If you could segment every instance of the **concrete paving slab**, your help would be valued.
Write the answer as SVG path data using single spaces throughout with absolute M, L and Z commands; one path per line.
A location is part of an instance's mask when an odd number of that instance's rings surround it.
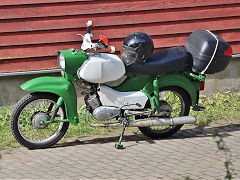
M 126 148 L 122 150 L 115 149 L 114 145 L 118 139 L 117 135 L 99 136 L 95 136 L 80 138 L 78 142 L 59 143 L 51 148 L 38 150 L 29 150 L 23 147 L 14 150 L 9 154 L 5 154 L 1 152 L 2 157 L 0 160 L 0 179 L 95 179 L 184 179 L 188 178 L 193 179 L 224 179 L 226 172 L 226 168 L 223 163 L 227 160 L 224 153 L 217 149 L 217 145 L 211 134 L 211 127 L 201 128 L 191 126 L 184 128 L 168 139 L 152 140 L 140 134 L 125 136 L 123 144 Z M 238 124 L 215 127 L 223 137 L 224 141 L 231 152 L 230 160 L 236 173 L 233 177 L 240 180 L 240 128 Z

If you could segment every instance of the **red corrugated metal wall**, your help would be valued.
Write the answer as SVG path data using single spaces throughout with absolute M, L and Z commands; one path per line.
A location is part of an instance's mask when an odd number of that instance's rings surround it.
M 0 73 L 58 68 L 56 57 L 56 51 L 71 48 L 80 48 L 81 42 L 81 38 L 75 35 L 79 33 L 85 34 L 87 20 L 91 19 L 94 23 L 93 33 L 95 34 L 94 39 L 98 39 L 98 35 L 100 32 L 108 36 L 112 45 L 115 45 L 119 52 L 121 44 L 126 36 L 130 33 L 136 31 L 143 31 L 149 34 L 153 39 L 156 50 L 163 48 L 175 46 L 180 46 L 184 44 L 188 35 L 193 31 L 199 29 L 208 29 L 220 35 L 221 37 L 232 45 L 234 54 L 240 53 L 240 0 L 138 0 L 120 0 L 116 1 L 110 0 L 5 0 L 0 2 Z

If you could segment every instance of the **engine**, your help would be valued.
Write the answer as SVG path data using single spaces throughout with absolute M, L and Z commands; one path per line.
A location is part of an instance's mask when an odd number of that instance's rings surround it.
M 105 106 L 101 106 L 100 100 L 98 98 L 96 94 L 91 94 L 93 95 L 86 95 L 84 99 L 86 104 L 86 105 L 91 107 L 91 111 L 93 115 L 96 119 L 101 121 L 108 120 L 112 119 L 120 114 L 120 109 L 116 107 Z

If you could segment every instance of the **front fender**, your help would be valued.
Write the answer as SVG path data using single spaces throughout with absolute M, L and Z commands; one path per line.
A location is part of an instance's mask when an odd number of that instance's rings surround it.
M 63 98 L 65 104 L 66 114 L 68 119 L 71 124 L 77 125 L 79 121 L 78 122 L 77 109 L 77 100 L 76 91 L 74 86 L 71 81 L 69 81 L 62 77 L 51 77 L 45 76 L 47 77 L 40 77 L 30 80 L 26 82 L 20 86 L 23 90 L 27 91 L 40 92 L 47 92 L 55 94 Z
M 191 99 L 192 103 L 192 105 L 196 105 L 198 103 L 198 99 L 200 87 L 200 82 L 192 79 L 183 73 L 179 73 L 175 72 L 177 73 L 168 73 L 157 77 L 158 81 L 158 84 L 159 88 L 170 86 L 175 86 L 179 87 L 183 89 L 187 92 Z M 153 92 L 153 83 L 151 82 L 146 85 L 142 91 L 145 92 Z

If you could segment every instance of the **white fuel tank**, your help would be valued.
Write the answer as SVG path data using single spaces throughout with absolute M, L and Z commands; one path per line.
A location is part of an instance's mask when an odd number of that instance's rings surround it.
M 83 79 L 89 82 L 96 83 L 105 83 L 107 82 L 116 80 L 122 77 L 125 73 L 125 68 L 124 64 L 120 58 L 117 55 L 104 53 L 93 53 L 89 54 L 89 59 L 78 71 L 78 77 Z

